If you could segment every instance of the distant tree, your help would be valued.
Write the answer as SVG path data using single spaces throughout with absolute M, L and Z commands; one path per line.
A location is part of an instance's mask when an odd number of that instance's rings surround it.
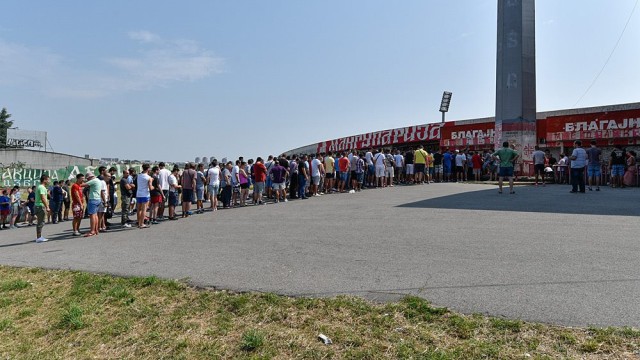
M 0 148 L 3 148 L 7 147 L 6 143 L 7 137 L 7 129 L 8 129 L 13 126 L 13 121 L 8 120 L 11 116 L 12 115 L 8 113 L 6 108 L 2 108 L 0 112 Z

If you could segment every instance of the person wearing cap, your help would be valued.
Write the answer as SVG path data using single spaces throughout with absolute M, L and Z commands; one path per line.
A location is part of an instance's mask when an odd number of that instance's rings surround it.
M 90 220 L 90 231 L 83 236 L 88 237 L 98 235 L 99 231 L 98 211 L 98 207 L 102 204 L 102 181 L 96 177 L 94 173 L 88 171 L 85 176 L 87 182 L 81 185 L 84 187 L 88 187 L 89 191 L 87 199 L 87 212 L 89 216 Z

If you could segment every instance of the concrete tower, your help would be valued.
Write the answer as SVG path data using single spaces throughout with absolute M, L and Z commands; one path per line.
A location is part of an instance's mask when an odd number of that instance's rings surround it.
M 533 149 L 537 142 L 536 133 L 536 77 L 535 54 L 535 0 L 498 0 L 496 96 L 495 133 L 496 148 L 501 147 L 504 140 L 516 145 L 516 149 L 525 162 L 530 162 Z M 525 166 L 522 170 L 527 174 L 529 166 Z

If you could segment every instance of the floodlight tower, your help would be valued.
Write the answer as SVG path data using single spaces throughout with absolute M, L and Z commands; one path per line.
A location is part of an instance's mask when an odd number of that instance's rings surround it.
M 443 94 L 439 111 L 442 113 L 442 123 L 446 122 L 445 121 L 445 113 L 449 111 L 448 110 L 450 105 L 452 94 L 452 92 L 444 91 Z

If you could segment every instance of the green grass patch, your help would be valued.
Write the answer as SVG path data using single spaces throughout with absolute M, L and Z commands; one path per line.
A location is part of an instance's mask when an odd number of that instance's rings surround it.
M 254 351 L 263 346 L 265 342 L 265 337 L 263 333 L 257 330 L 252 329 L 247 331 L 242 334 L 241 342 L 241 346 L 240 346 L 243 351 L 247 351 L 249 352 Z
M 0 321 L 0 332 L 4 331 L 11 328 L 13 326 L 13 322 L 11 320 L 7 319 L 3 319 L 1 320 Z
M 494 318 L 490 320 L 492 325 L 496 330 L 503 331 L 508 331 L 516 333 L 520 331 L 522 326 L 522 322 L 517 320 L 510 320 L 498 318 Z
M 428 301 L 422 298 L 413 296 L 406 296 L 401 302 L 404 317 L 410 320 L 423 321 L 429 322 L 447 313 L 449 311 L 445 308 L 438 308 L 432 307 Z
M 84 311 L 76 304 L 72 304 L 63 311 L 60 322 L 58 327 L 70 330 L 77 330 L 83 328 L 85 325 L 83 318 Z
M 464 359 L 574 359 L 591 358 L 633 359 L 640 347 L 640 330 L 633 328 L 568 328 L 479 315 L 465 315 L 434 306 L 420 297 L 408 296 L 397 302 L 377 304 L 356 297 L 342 296 L 331 298 L 291 298 L 269 293 L 235 293 L 194 288 L 181 281 L 164 280 L 154 277 L 123 278 L 79 272 L 13 268 L 0 266 L 0 358 L 38 359 L 43 358 L 194 359 L 429 359 L 435 360 Z M 317 337 L 321 333 L 332 339 L 333 345 L 324 345 Z
M 25 289 L 32 286 L 31 285 L 30 283 L 21 279 L 14 279 L 16 280 L 12 280 L 0 283 L 0 292 L 6 292 L 20 290 Z

